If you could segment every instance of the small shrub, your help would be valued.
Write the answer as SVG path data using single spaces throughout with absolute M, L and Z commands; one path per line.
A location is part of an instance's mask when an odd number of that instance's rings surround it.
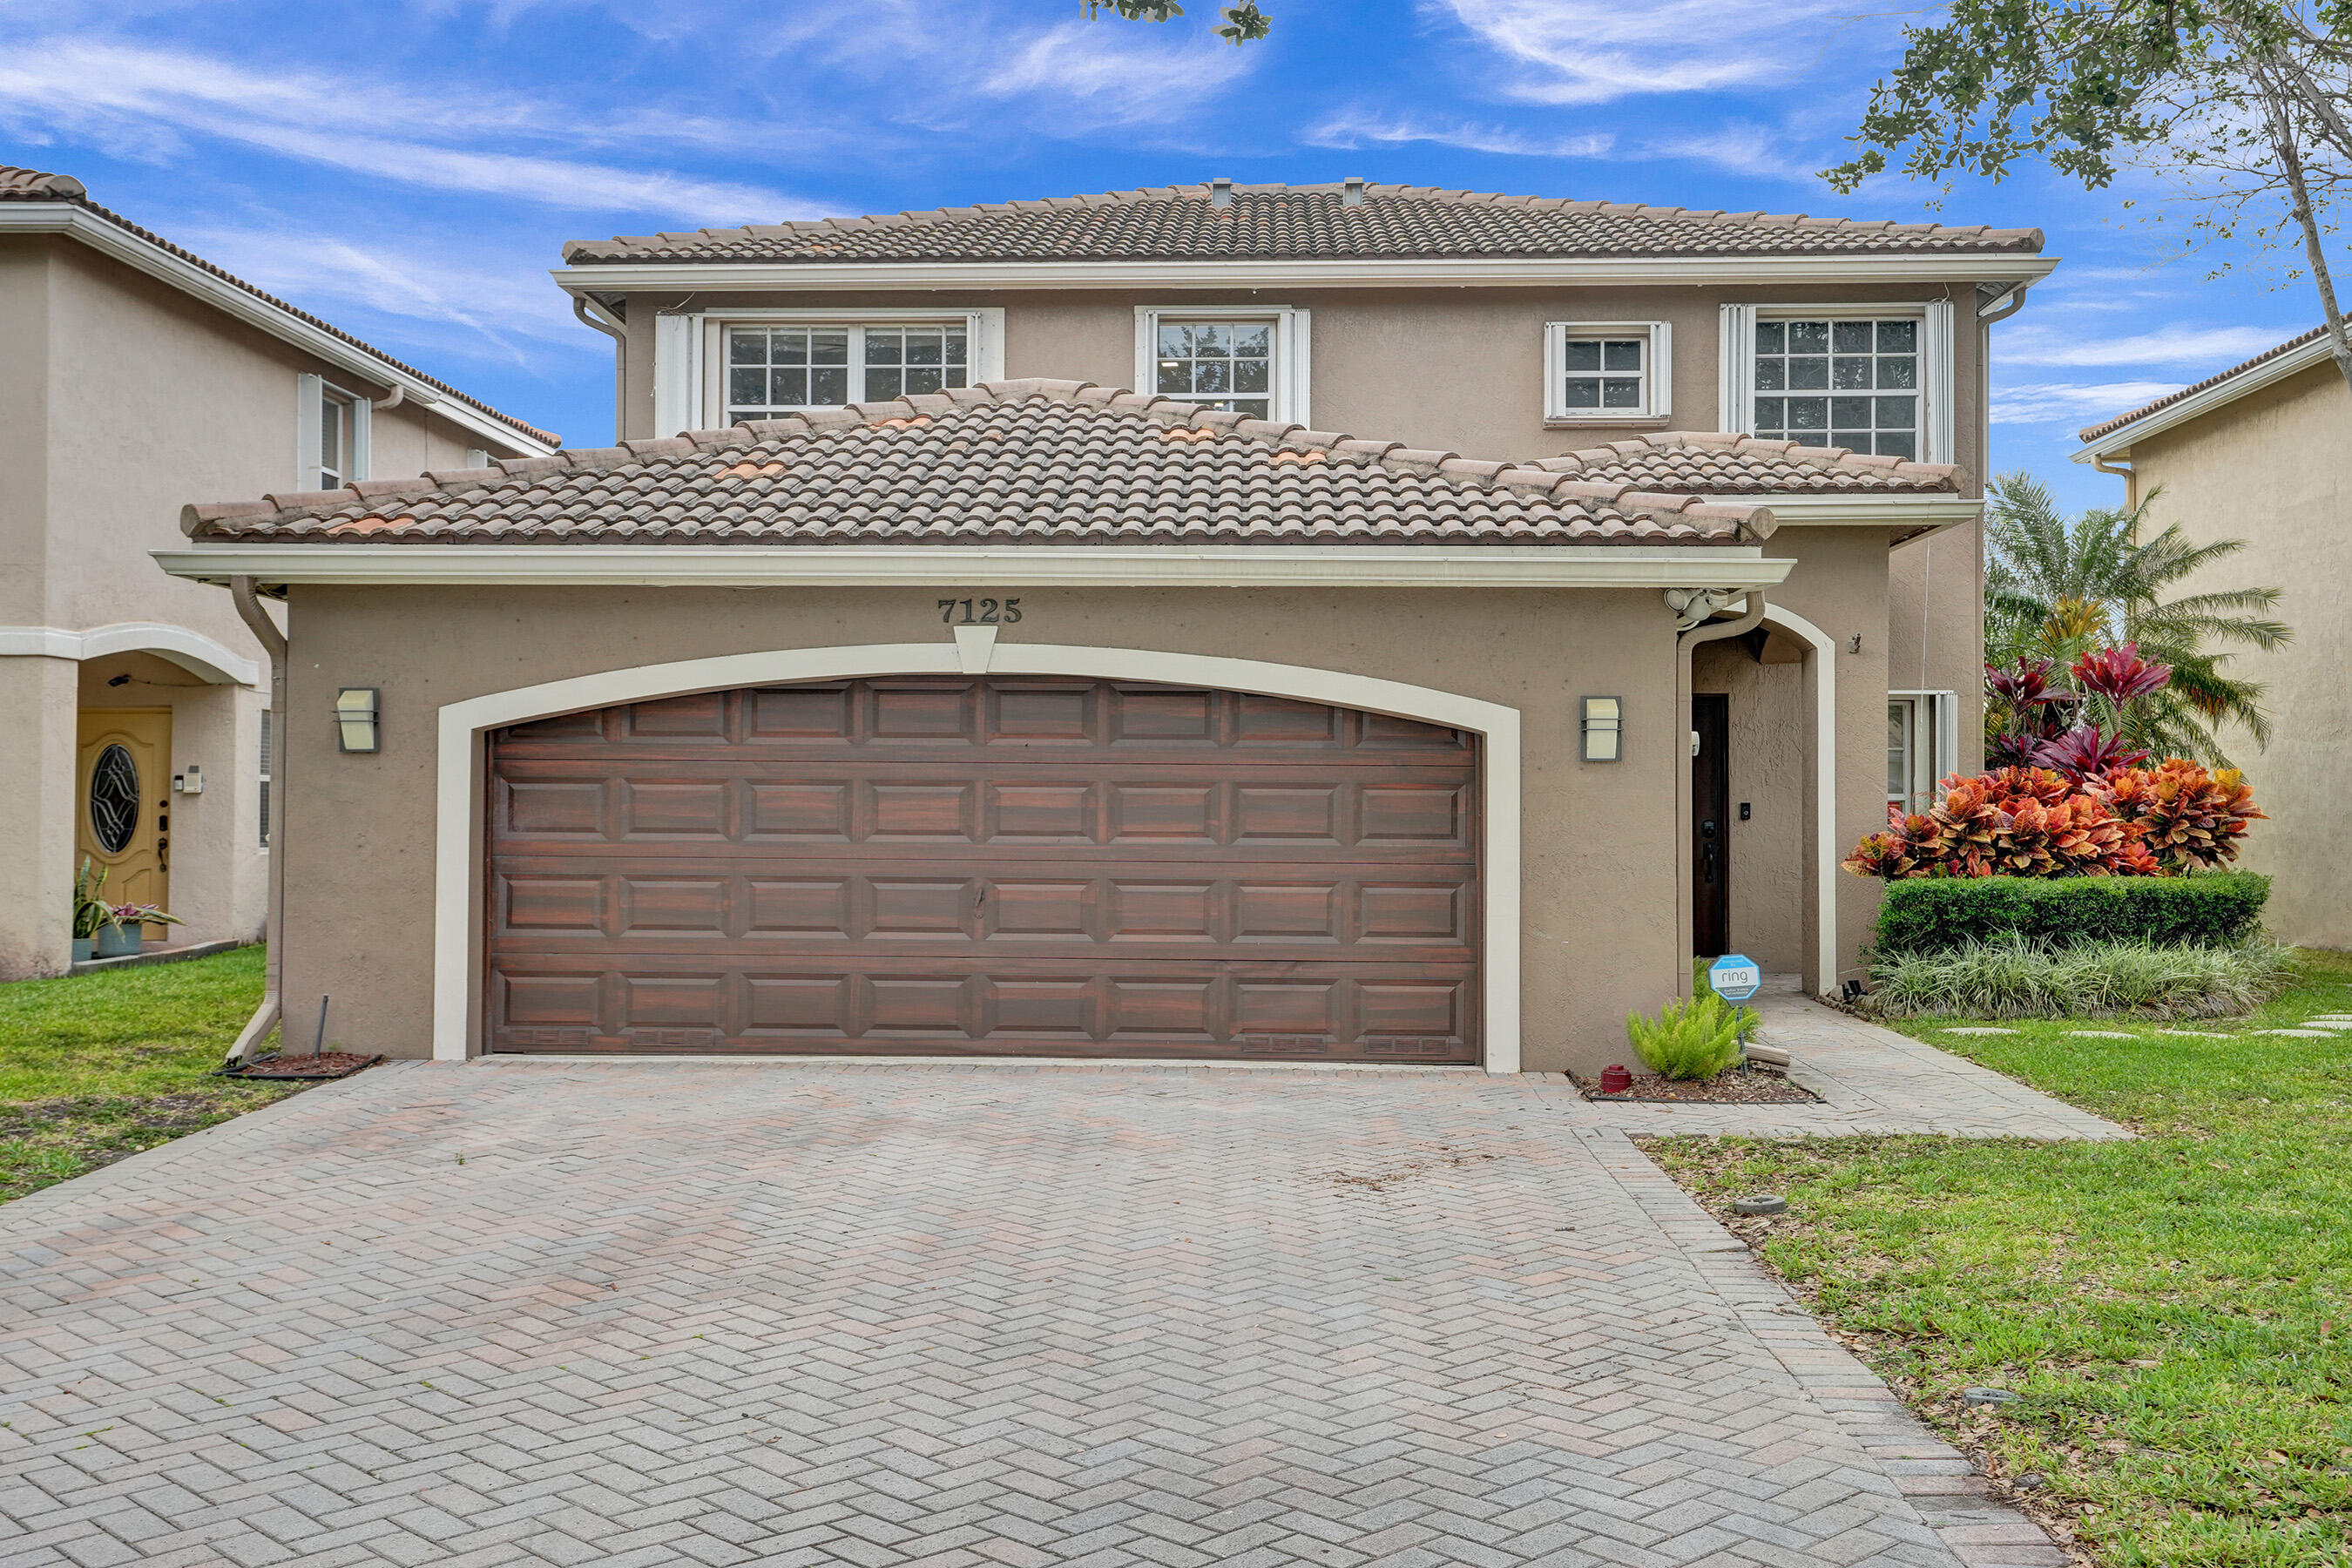
M 1962 1016 L 1992 1018 L 2106 1017 L 2127 1014 L 2158 1018 L 2216 1017 L 2248 1013 L 2282 989 L 2290 976 L 2290 951 L 2263 939 L 2228 946 L 2158 946 L 2130 942 L 2087 942 L 2062 947 L 2011 932 L 1986 942 L 1969 942 L 1948 951 L 1893 955 L 1874 963 L 1869 1008 L 1886 1016 Z
M 1743 1029 L 1753 1029 L 1758 1020 L 1754 1010 L 1732 1005 L 1708 988 L 1685 1000 L 1668 1002 L 1656 1018 L 1629 1013 L 1626 1023 L 1629 1042 L 1641 1059 L 1654 1070 L 1669 1079 L 1690 1079 L 1713 1078 L 1737 1063 L 1741 1056 L 1739 1037 Z
M 1882 958 L 1946 952 L 2013 934 L 2038 943 L 2058 947 L 2079 942 L 2118 942 L 2160 946 L 2236 944 L 2256 935 L 2269 889 L 2269 879 L 2252 872 L 2228 872 L 2159 878 L 1944 878 L 1895 881 L 1885 886 L 1877 919 L 1874 952 Z

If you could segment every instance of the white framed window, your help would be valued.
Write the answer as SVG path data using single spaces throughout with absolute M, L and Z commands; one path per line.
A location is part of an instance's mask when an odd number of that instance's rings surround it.
M 1545 419 L 1548 424 L 1620 423 L 1666 416 L 1671 409 L 1671 326 L 1663 322 L 1547 322 Z
M 894 399 L 1003 378 L 1003 310 L 931 310 L 775 308 L 657 316 L 656 322 L 655 413 L 656 430 L 666 434 L 779 416 L 797 410 Z
M 331 489 L 370 477 L 370 399 L 337 386 L 317 374 L 298 374 L 297 442 L 298 468 L 303 487 L 311 489 Z
M 259 713 L 258 752 L 257 756 L 258 846 L 267 850 L 271 846 L 273 762 L 274 741 L 272 710 L 265 707 Z
M 1298 308 L 1255 305 L 1137 307 L 1135 389 L 1258 418 L 1304 424 L 1309 421 L 1310 311 Z
M 1889 692 L 1886 757 L 1888 802 L 1907 814 L 1924 812 L 1934 803 L 1938 782 L 1957 770 L 1958 713 L 1957 693 L 1949 691 Z
M 1948 300 L 1915 304 L 1778 306 L 1727 305 L 1722 308 L 1723 361 L 1722 418 L 1724 429 L 1767 438 L 1929 462 L 1950 462 L 1953 447 L 1952 309 Z

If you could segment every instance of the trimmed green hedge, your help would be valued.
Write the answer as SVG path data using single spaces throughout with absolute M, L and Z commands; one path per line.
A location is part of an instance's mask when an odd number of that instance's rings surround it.
M 2266 876 L 2240 871 L 2174 877 L 1916 879 L 1888 882 L 1877 918 L 1875 951 L 1884 956 L 1945 952 L 2012 933 L 2054 947 L 2091 942 L 2137 942 L 2158 946 L 2213 945 L 2238 942 L 2257 933 L 2270 886 Z

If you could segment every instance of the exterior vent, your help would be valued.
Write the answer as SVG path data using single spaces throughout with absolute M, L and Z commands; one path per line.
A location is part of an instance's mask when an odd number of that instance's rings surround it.
M 1229 178 L 1217 178 L 1211 182 L 1211 205 L 1213 209 L 1230 209 L 1234 204 L 1234 182 Z
M 1367 199 L 1366 191 L 1366 181 L 1360 177 L 1349 177 L 1345 181 L 1341 204 L 1345 207 L 1358 207 L 1365 205 Z

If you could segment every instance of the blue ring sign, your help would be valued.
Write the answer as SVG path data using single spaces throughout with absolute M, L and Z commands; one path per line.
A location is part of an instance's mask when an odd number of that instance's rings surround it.
M 1761 989 L 1762 976 L 1759 964 L 1742 954 L 1727 954 L 1717 959 L 1707 971 L 1709 984 L 1717 994 L 1728 1001 L 1738 1003 L 1753 997 Z

